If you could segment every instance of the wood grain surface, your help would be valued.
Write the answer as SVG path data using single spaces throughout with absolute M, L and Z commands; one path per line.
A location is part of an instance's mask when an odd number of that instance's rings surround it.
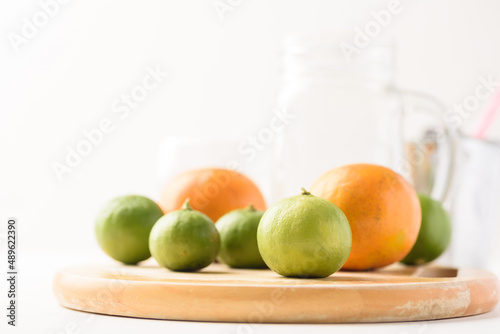
M 235 270 L 220 264 L 214 264 L 197 273 L 176 273 L 147 263 L 140 266 L 128 266 L 122 265 L 75 267 L 61 270 L 55 275 L 53 287 L 55 295 L 61 305 L 72 309 L 103 314 L 145 318 L 181 320 L 262 323 L 326 323 L 349 322 L 390 322 L 449 318 L 475 315 L 493 310 L 499 299 L 499 283 L 495 275 L 481 269 L 459 269 L 430 266 L 422 267 L 409 267 L 394 265 L 381 270 L 365 272 L 340 271 L 325 279 L 296 279 L 282 277 L 269 270 Z

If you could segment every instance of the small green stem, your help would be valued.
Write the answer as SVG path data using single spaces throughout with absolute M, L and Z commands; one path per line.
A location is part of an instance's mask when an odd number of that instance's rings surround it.
M 250 204 L 246 209 L 246 210 L 251 211 L 256 211 L 256 210 L 253 204 Z
M 184 203 L 182 207 L 183 210 L 192 210 L 192 208 L 190 204 L 190 200 L 191 199 L 187 198 Z
M 301 188 L 302 192 L 301 195 L 311 195 L 311 193 L 307 191 L 304 187 Z

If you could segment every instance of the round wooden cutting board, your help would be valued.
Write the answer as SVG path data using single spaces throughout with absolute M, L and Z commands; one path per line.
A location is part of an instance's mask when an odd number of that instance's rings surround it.
M 294 279 L 282 277 L 269 270 L 235 270 L 219 264 L 214 264 L 197 273 L 177 273 L 152 265 L 145 264 L 141 266 L 95 266 L 68 268 L 57 272 L 54 281 L 54 292 L 61 305 L 73 309 L 103 314 L 145 318 L 185 320 L 259 323 L 264 322 L 295 323 L 380 322 L 406 321 L 448 318 L 475 315 L 493 310 L 499 299 L 499 284 L 496 276 L 484 270 L 447 268 L 430 266 L 417 268 L 394 265 L 378 271 L 362 272 L 348 272 L 342 271 L 323 279 Z

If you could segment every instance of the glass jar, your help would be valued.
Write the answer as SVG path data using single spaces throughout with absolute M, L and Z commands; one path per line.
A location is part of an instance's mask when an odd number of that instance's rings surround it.
M 285 40 L 283 56 L 282 83 L 276 99 L 276 108 L 290 115 L 290 122 L 276 140 L 275 154 L 276 172 L 275 182 L 276 198 L 280 198 L 298 193 L 301 187 L 308 187 L 323 173 L 337 166 L 353 163 L 386 163 L 389 158 L 379 151 L 376 142 L 380 140 L 379 127 L 384 125 L 380 121 L 383 114 L 395 114 L 400 108 L 400 101 L 393 87 L 392 54 L 392 46 L 390 42 L 383 42 L 371 46 L 350 62 L 345 59 L 339 47 L 338 35 L 322 34 L 320 35 L 294 36 Z
M 273 200 L 297 194 L 301 187 L 310 187 L 318 177 L 332 168 L 351 163 L 374 163 L 387 166 L 399 172 L 409 179 L 416 187 L 440 200 L 444 200 L 449 179 L 446 173 L 452 165 L 450 144 L 447 127 L 440 117 L 443 109 L 428 98 L 413 94 L 411 101 L 394 87 L 394 50 L 392 41 L 388 39 L 373 40 L 369 46 L 350 59 L 346 59 L 339 46 L 346 37 L 335 33 L 319 34 L 289 37 L 285 40 L 283 54 L 282 83 L 276 98 L 276 109 L 288 115 L 289 123 L 276 137 L 274 151 Z M 415 151 L 407 150 L 410 143 L 427 144 L 426 134 L 430 129 L 445 136 L 440 136 L 439 153 L 432 156 L 439 157 L 439 176 L 434 175 L 423 182 L 416 182 L 415 176 L 426 162 L 415 158 Z

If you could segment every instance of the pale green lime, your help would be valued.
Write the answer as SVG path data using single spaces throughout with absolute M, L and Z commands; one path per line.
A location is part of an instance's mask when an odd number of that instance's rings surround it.
M 256 210 L 251 205 L 249 208 L 231 211 L 220 218 L 216 224 L 221 240 L 221 248 L 219 253 L 218 260 L 234 268 L 265 268 L 267 267 L 260 254 L 257 243 L 257 229 L 264 212 Z
M 265 262 L 272 270 L 281 275 L 289 277 L 301 277 L 305 278 L 320 277 L 326 277 L 339 270 L 348 258 L 352 243 L 352 236 L 349 223 L 343 212 L 334 204 L 326 200 L 312 195 L 304 190 L 302 195 L 295 196 L 283 199 L 267 210 L 260 222 L 257 234 L 258 248 Z
M 420 230 L 416 241 L 410 252 L 401 262 L 410 265 L 419 265 L 427 263 L 436 259 L 444 252 L 450 243 L 452 230 L 450 218 L 448 214 L 441 204 L 441 203 L 423 194 L 418 195 L 420 201 L 422 216 L 422 220 Z
M 189 205 L 189 200 L 187 200 L 182 209 L 168 213 L 164 216 L 156 223 L 151 232 L 149 243 L 151 253 L 153 257 L 159 265 L 174 271 L 194 271 L 199 270 L 211 264 L 215 259 L 218 253 L 220 246 L 220 241 L 218 232 L 210 218 L 201 212 L 193 210 Z
M 113 199 L 104 205 L 98 214 L 95 223 L 95 233 L 99 244 L 105 253 L 114 259 L 127 264 L 134 264 L 147 259 L 151 256 L 148 245 L 149 235 L 152 228 L 156 222 L 163 214 L 162 210 L 155 202 L 148 198 L 136 195 L 130 195 Z

